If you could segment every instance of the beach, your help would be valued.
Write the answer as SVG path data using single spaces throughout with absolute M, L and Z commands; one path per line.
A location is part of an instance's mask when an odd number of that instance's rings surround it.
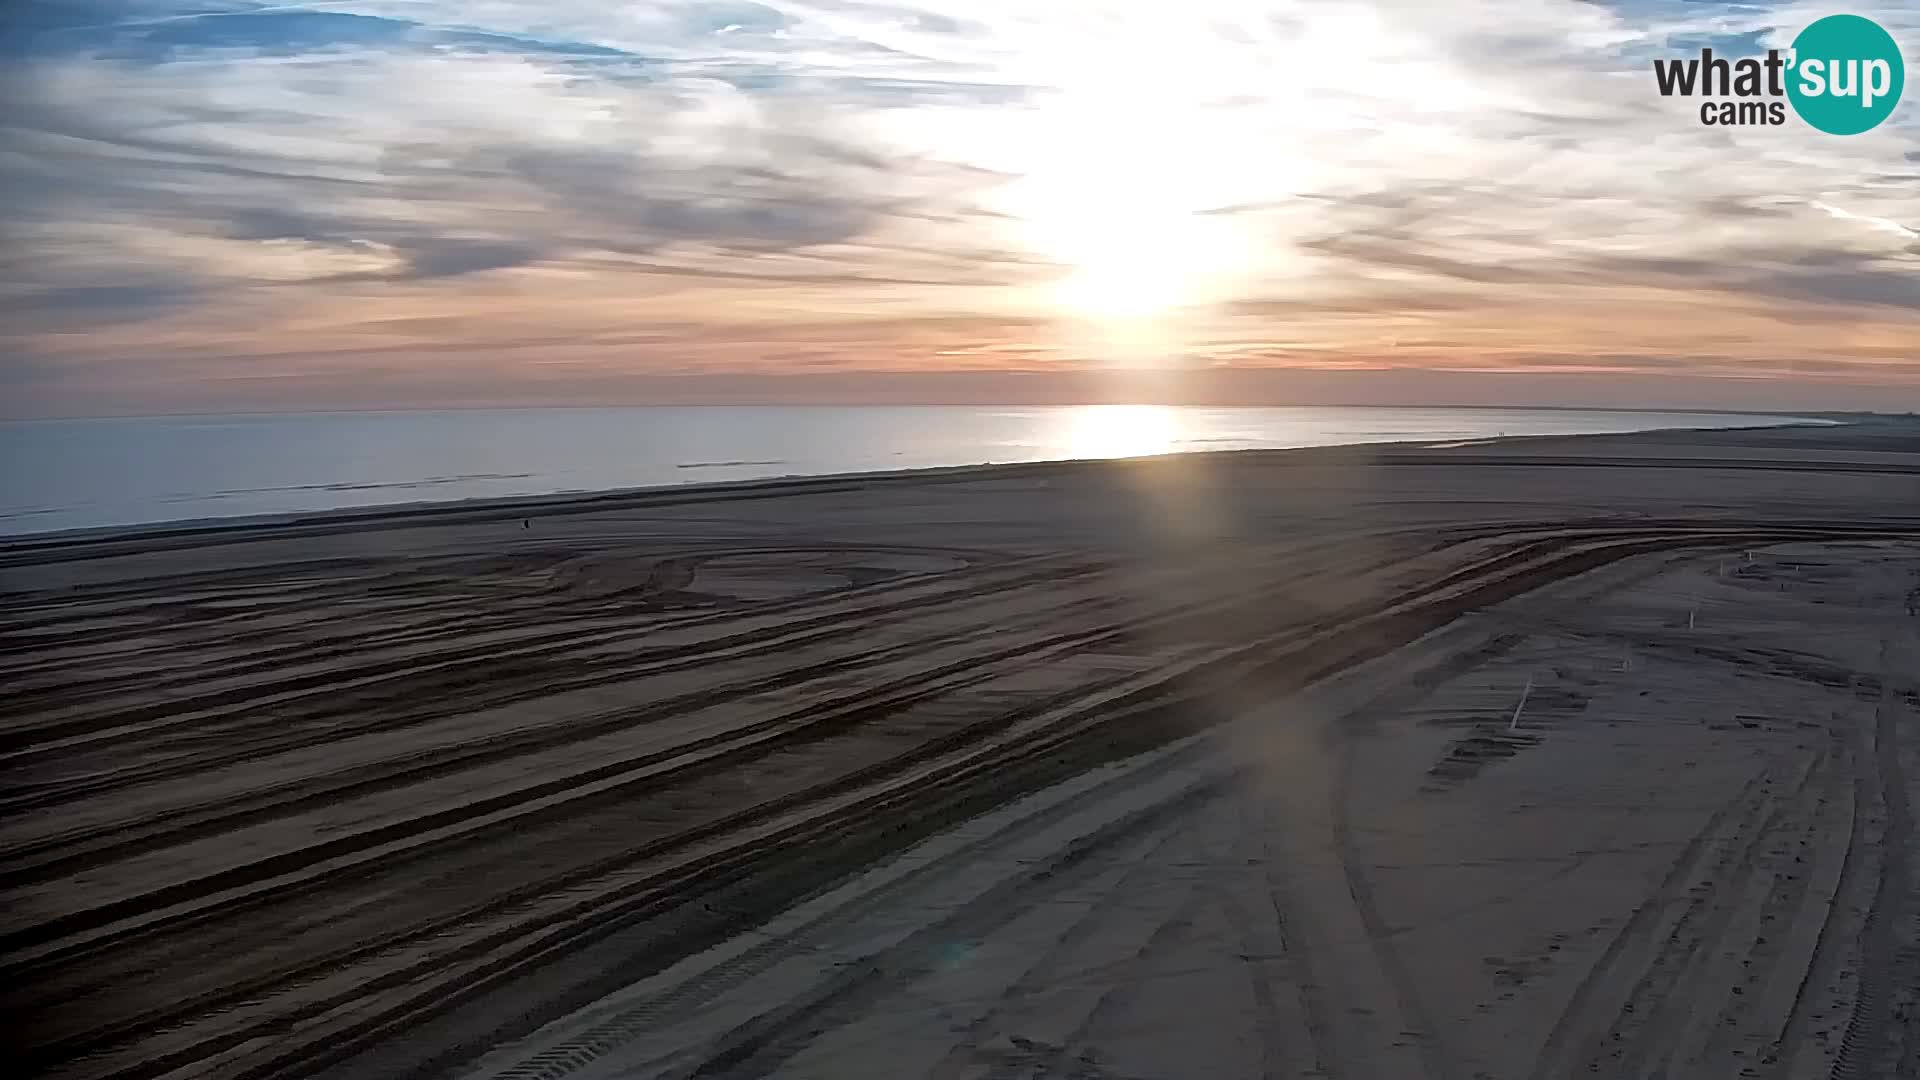
M 1332 447 L 775 479 L 8 538 L 0 543 L 5 612 L 0 991 L 25 1075 L 64 1078 L 423 1077 L 1212 1078 L 1898 1077 L 1920 1075 L 1920 832 L 1920 422 L 1886 418 L 1848 424 Z

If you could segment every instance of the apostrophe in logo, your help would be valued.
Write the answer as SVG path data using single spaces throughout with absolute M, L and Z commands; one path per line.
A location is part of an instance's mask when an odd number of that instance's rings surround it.
M 1904 61 L 1898 46 L 1888 32 L 1871 20 L 1855 15 L 1830 15 L 1811 24 L 1795 38 L 1788 62 L 1791 72 L 1786 92 L 1796 112 L 1809 124 L 1829 134 L 1850 135 L 1870 130 L 1888 117 L 1900 99 L 1904 84 Z
M 1904 85 L 1904 60 L 1892 36 L 1874 21 L 1856 15 L 1833 15 L 1818 20 L 1804 29 L 1785 53 L 1770 48 L 1764 57 L 1733 59 L 1715 56 L 1711 48 L 1703 48 L 1697 58 L 1654 60 L 1656 82 L 1661 96 L 1710 97 L 1699 108 L 1700 123 L 1710 126 L 1784 125 L 1787 104 L 1811 126 L 1830 134 L 1849 135 L 1869 131 L 1887 118 L 1898 104 Z

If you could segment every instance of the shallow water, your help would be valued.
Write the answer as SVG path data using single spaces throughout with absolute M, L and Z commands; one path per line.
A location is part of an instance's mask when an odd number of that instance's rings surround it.
M 1749 426 L 1791 419 L 1737 414 L 1437 408 L 1219 408 L 1129 405 L 1069 407 L 665 407 L 435 411 L 51 420 L 0 423 L 0 534 L 346 507 L 858 471 L 1234 449 L 1411 440 L 1445 442 L 1498 436 Z

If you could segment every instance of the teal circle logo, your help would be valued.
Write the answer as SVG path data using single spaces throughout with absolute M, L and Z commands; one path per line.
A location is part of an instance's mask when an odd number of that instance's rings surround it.
M 1882 123 L 1898 104 L 1904 85 L 1904 60 L 1897 44 L 1888 32 L 1871 20 L 1852 14 L 1825 16 L 1806 27 L 1793 41 L 1787 94 L 1796 112 L 1809 124 L 1826 133 L 1841 135 L 1860 134 Z

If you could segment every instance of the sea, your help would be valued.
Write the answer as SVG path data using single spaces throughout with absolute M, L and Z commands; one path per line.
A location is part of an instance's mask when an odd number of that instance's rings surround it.
M 0 535 L 398 504 L 928 467 L 1398 441 L 1441 443 L 1498 437 L 1737 427 L 1796 422 L 1794 417 L 1745 414 L 1517 409 L 1103 405 L 1050 407 L 651 407 L 495 409 L 32 420 L 0 423 Z

